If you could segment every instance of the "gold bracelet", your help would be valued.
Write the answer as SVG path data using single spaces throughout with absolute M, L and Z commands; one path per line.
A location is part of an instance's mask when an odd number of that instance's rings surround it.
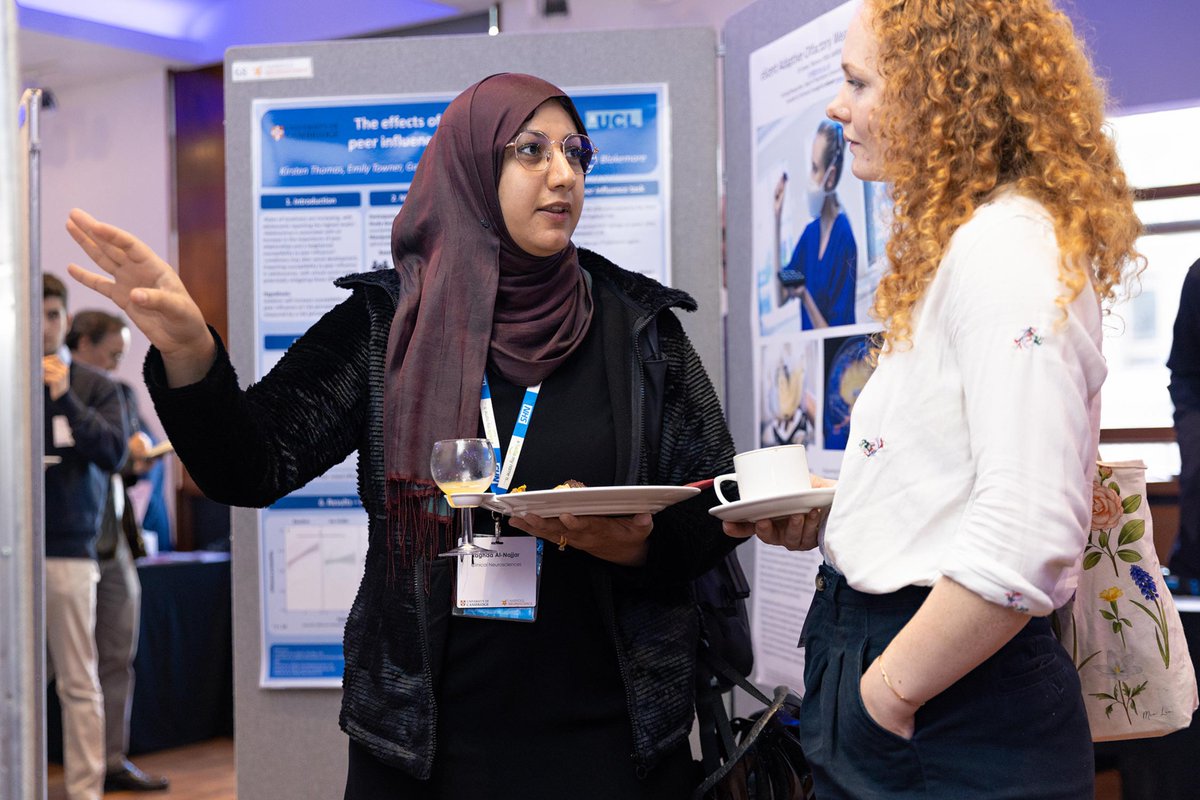
M 893 685 L 884 667 L 883 658 L 883 652 L 877 659 L 881 675 L 885 684 L 893 693 L 898 698 L 903 702 L 909 705 L 917 708 L 921 707 L 925 703 L 912 701 L 899 692 Z

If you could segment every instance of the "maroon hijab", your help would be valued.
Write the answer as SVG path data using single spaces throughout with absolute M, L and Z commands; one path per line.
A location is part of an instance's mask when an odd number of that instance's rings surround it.
M 518 248 L 505 228 L 497 190 L 507 145 L 537 108 L 548 99 L 560 97 L 580 132 L 585 132 L 579 115 L 561 89 L 537 77 L 508 73 L 490 76 L 468 88 L 450 103 L 421 159 L 405 202 L 392 227 L 392 252 L 401 290 L 387 348 L 384 423 L 389 542 L 399 542 L 401 563 L 407 565 L 451 545 L 450 521 L 436 513 L 439 494 L 430 477 L 429 458 L 433 441 L 477 436 L 480 420 L 480 389 L 488 363 L 509 381 L 530 386 L 546 378 L 581 344 L 592 317 L 591 297 L 573 243 L 551 257 L 535 257 Z

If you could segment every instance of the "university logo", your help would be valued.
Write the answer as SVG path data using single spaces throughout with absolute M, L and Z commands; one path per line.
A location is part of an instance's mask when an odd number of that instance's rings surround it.
M 589 131 L 605 129 L 642 128 L 644 124 L 643 117 L 643 109 L 622 109 L 590 110 L 585 113 L 585 125 Z

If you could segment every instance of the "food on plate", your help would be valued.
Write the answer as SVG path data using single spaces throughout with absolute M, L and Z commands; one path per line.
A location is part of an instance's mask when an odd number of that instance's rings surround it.
M 586 484 L 580 481 L 573 479 L 568 479 L 568 480 L 553 487 L 556 490 L 563 489 L 586 488 Z

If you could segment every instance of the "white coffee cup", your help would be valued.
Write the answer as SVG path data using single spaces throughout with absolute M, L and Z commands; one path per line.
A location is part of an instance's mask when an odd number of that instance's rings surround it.
M 721 492 L 721 484 L 732 480 L 738 483 L 740 497 L 743 502 L 790 494 L 811 488 L 805 445 L 785 445 L 748 451 L 734 456 L 735 472 L 721 475 L 714 479 L 714 490 L 723 505 L 731 502 Z

